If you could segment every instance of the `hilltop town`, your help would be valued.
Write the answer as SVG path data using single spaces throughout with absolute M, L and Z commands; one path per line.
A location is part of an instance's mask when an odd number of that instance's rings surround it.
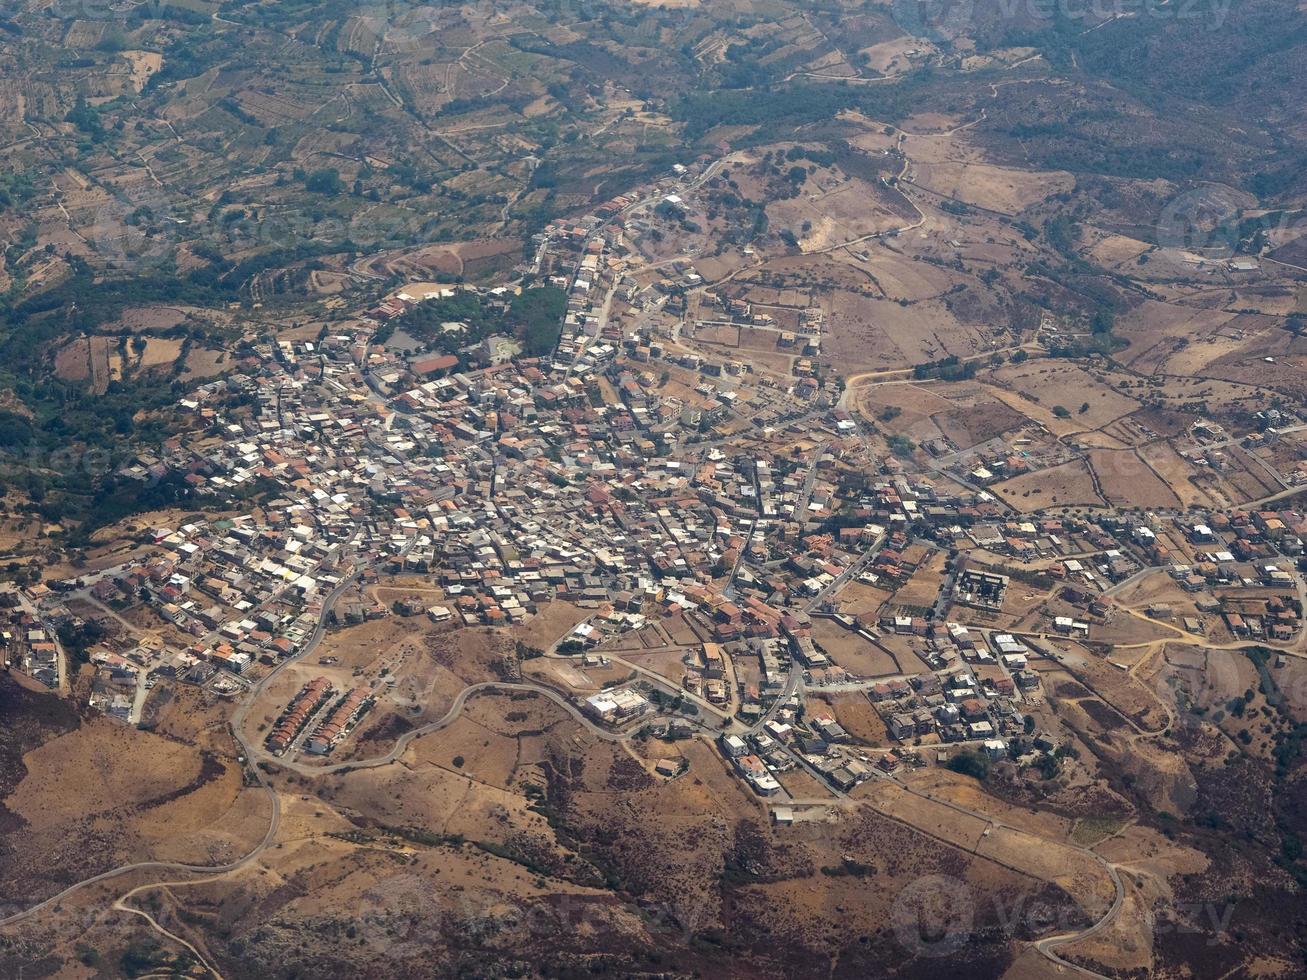
M 628 750 L 633 787 L 727 778 L 776 830 L 823 825 L 860 800 L 909 825 L 925 826 L 931 808 L 1006 826 L 945 788 L 978 779 L 1000 798 L 1054 808 L 1079 827 L 1126 827 L 1126 785 L 1167 809 L 1192 794 L 1161 749 L 1219 704 L 1223 708 L 1200 752 L 1214 764 L 1228 743 L 1270 755 L 1279 736 L 1238 720 L 1292 685 L 1304 652 L 1305 443 L 1301 418 L 1284 406 L 1246 413 L 1237 429 L 1200 417 L 1159 444 L 1204 475 L 1148 507 L 1096 504 L 1049 475 L 1087 464 L 1094 494 L 1112 494 L 1092 437 L 1059 434 L 1062 414 L 984 407 L 918 444 L 896 425 L 924 393 L 944 404 L 984 370 L 1063 369 L 1042 344 L 904 370 L 850 374 L 827 357 L 830 310 L 795 289 L 737 295 L 695 272 L 693 240 L 670 258 L 657 249 L 694 219 L 729 160 L 704 160 L 537 235 L 519 281 L 499 286 L 415 283 L 358 312 L 351 329 L 241 344 L 233 371 L 196 387 L 179 403 L 190 431 L 130 460 L 117 475 L 145 492 L 171 485 L 190 507 L 92 550 L 65 576 L 4 592 L 8 667 L 118 725 L 178 734 L 178 711 L 211 719 L 187 737 L 228 728 L 245 787 L 280 794 L 390 763 L 457 728 L 479 698 L 542 698 L 593 739 Z M 1113 907 L 1078 898 L 1092 925 L 1036 948 L 1048 960 L 1113 920 Z M 1158 412 L 1109 423 L 1145 443 L 1170 419 Z M 1212 667 L 1217 650 L 1250 657 L 1264 680 L 1245 691 L 1245 671 Z M 1034 875 L 1031 851 L 1004 859 Z
M 812 366 L 822 346 L 823 309 L 753 304 L 709 291 L 683 261 L 649 263 L 626 240 L 685 220 L 694 194 L 723 164 L 678 169 L 651 196 L 621 199 L 539 236 L 531 287 L 403 289 L 363 315 L 355 332 L 249 346 L 236 373 L 199 387 L 181 404 L 207 435 L 171 441 L 157 457 L 139 457 L 122 475 L 146 484 L 178 477 L 198 499 L 263 490 L 255 510 L 147 529 L 130 560 L 10 595 L 14 664 L 52 687 L 68 690 L 71 664 L 57 637 L 67 623 L 105 612 L 124 624 L 112 640 L 78 651 L 96 668 L 89 704 L 138 724 L 160 679 L 239 698 L 260 692 L 283 667 L 307 661 L 331 626 L 418 615 L 445 628 L 517 628 L 525 636 L 503 676 L 555 689 L 594 722 L 618 731 L 714 736 L 737 775 L 792 820 L 782 774 L 804 770 L 836 794 L 903 768 L 944 765 L 970 754 L 1023 771 L 1057 770 L 1059 740 L 1041 707 L 1060 676 L 1086 677 L 1077 664 L 1133 634 L 1202 644 L 1250 641 L 1300 652 L 1306 515 L 1268 500 L 1263 506 L 1156 508 L 1128 513 L 1062 508 L 1026 516 L 988 486 L 1073 457 L 1075 447 L 1052 448 L 1037 422 L 963 450 L 943 436 L 908 454 L 851 403 L 847 378 Z M 353 731 L 399 711 L 385 671 L 349 685 L 309 680 L 269 741 L 277 752 L 331 753 Z M 490 319 L 537 293 L 564 309 L 552 350 L 526 357 L 518 340 L 445 319 L 428 342 L 407 333 L 432 324 L 426 309 L 471 309 Z M 1224 452 L 1253 452 L 1307 429 L 1295 416 L 1271 409 L 1242 437 L 1201 421 L 1185 436 L 1213 467 Z M 789 371 L 715 356 L 699 332 L 722 325 L 770 334 Z M 1153 665 L 1136 654 L 1094 668 L 1134 676 Z M 1303 456 L 1276 483 L 1307 486 Z
M 452 5 L 403 0 L 14 1 L 0 16 L 0 868 L 0 978 L 576 978 L 1294 978 L 1307 957 L 1307 174 L 1302 121 L 1307 9 L 1294 0 L 1130 5 L 533 1 Z

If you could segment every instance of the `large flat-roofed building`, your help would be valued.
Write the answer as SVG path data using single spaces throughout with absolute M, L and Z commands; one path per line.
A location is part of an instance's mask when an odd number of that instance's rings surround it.
M 644 714 L 650 707 L 648 700 L 632 689 L 624 688 L 602 692 L 586 699 L 586 712 L 604 723 L 618 723 Z

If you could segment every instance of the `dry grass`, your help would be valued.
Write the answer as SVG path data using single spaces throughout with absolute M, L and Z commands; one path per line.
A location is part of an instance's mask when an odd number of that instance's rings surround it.
M 990 488 L 1010 504 L 1024 513 L 1032 513 L 1053 505 L 1066 507 L 1077 506 L 1104 506 L 1106 501 L 1095 491 L 1092 473 L 1084 461 L 1076 459 L 1054 467 L 1037 471 L 995 484 Z

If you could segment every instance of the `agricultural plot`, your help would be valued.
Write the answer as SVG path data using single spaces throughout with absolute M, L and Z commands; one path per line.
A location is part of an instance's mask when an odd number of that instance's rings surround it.
M 800 249 L 805 252 L 815 252 L 901 226 L 904 220 L 898 209 L 881 200 L 882 196 L 874 186 L 862 180 L 841 174 L 832 174 L 824 181 L 819 177 L 810 178 L 798 197 L 771 202 L 766 208 L 772 227 L 789 229 L 798 237 Z
M 824 649 L 834 662 L 854 676 L 869 678 L 899 674 L 901 668 L 889 653 L 831 619 L 819 618 L 814 620 L 812 632 L 814 641 Z
M 1048 469 L 1033 472 L 994 484 L 992 488 L 1009 504 L 1024 513 L 1032 513 L 1048 507 L 1106 506 L 1106 502 L 1097 488 L 1093 473 L 1083 460 L 1074 460 Z
M 1026 403 L 1034 406 L 1037 414 L 1051 416 L 1048 426 L 1058 433 L 1097 429 L 1139 409 L 1139 402 L 1123 394 L 1092 376 L 1080 366 L 1063 362 L 1032 361 L 1019 365 L 1011 365 L 1000 368 L 993 373 L 993 379 L 1003 390 L 1014 394 Z M 1060 406 L 1071 414 L 1065 419 L 1058 419 L 1054 409 Z M 995 394 L 1002 399 L 1002 394 L 996 390 Z
M 967 356 L 983 351 L 984 345 L 978 331 L 959 322 L 940 300 L 923 300 L 906 307 L 896 302 L 851 292 L 836 292 L 831 295 L 827 354 L 851 372 L 903 369 L 952 355 Z
M 1092 469 L 1096 487 L 1106 501 L 1113 506 L 1171 508 L 1182 506 L 1182 500 L 1168 483 L 1138 452 L 1129 450 L 1091 450 L 1087 455 L 1088 465 Z

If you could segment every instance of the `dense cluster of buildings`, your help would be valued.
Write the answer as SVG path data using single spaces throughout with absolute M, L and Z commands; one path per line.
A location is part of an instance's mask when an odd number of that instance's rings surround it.
M 266 744 L 271 751 L 279 755 L 287 751 L 302 733 L 310 721 L 327 702 L 333 693 L 333 686 L 326 677 L 318 677 L 307 683 L 287 706 L 266 739 Z
M 300 654 L 329 621 L 362 622 L 388 612 L 351 585 L 382 570 L 423 575 L 440 588 L 439 605 L 405 600 L 397 611 L 466 626 L 513 627 L 560 599 L 587 610 L 587 618 L 553 641 L 551 650 L 585 657 L 613 638 L 674 616 L 694 617 L 706 640 L 685 660 L 683 691 L 729 718 L 721 749 L 741 778 L 765 797 L 782 792 L 780 776 L 800 765 L 841 792 L 912 759 L 911 745 L 957 743 L 1000 759 L 1027 724 L 1022 702 L 1038 695 L 1032 635 L 997 626 L 1014 593 L 1034 588 L 1055 595 L 1037 632 L 1089 642 L 1110 611 L 1105 593 L 1143 571 L 1166 569 L 1195 605 L 1178 613 L 1196 633 L 1214 616 L 1236 637 L 1291 639 L 1301 627 L 1301 590 L 1292 564 L 1305 550 L 1307 516 L 1292 510 L 1023 517 L 985 488 L 1067 451 L 1017 434 L 961 452 L 943 436 L 924 447 L 933 460 L 926 473 L 874 447 L 870 430 L 814 370 L 787 377 L 711 356 L 643 319 L 611 312 L 685 309 L 686 292 L 703 286 L 687 263 L 672 262 L 654 288 L 632 276 L 625 234 L 649 208 L 682 208 L 690 182 L 682 172 L 660 197 L 619 199 L 578 220 L 547 226 L 538 238 L 533 270 L 566 298 L 558 341 L 550 352 L 527 358 L 517 337 L 450 320 L 425 344 L 402 334 L 403 318 L 426 302 L 475 298 L 490 318 L 509 310 L 517 288 L 450 287 L 421 295 L 399 292 L 347 327 L 308 339 L 245 343 L 232 373 L 197 388 L 180 403 L 200 437 L 174 439 L 132 461 L 119 475 L 146 483 L 167 479 L 242 516 L 213 520 L 193 518 L 148 532 L 148 555 L 90 577 L 85 592 L 103 606 L 148 605 L 187 642 L 96 653 L 95 704 L 131 719 L 147 679 L 164 675 L 237 693 L 250 683 L 246 675 Z M 361 721 L 378 696 L 368 685 L 341 692 L 319 677 L 294 696 L 266 739 L 270 752 L 331 753 Z M 6 643 L 33 675 L 58 684 L 57 601 L 24 594 L 13 603 Z M 830 618 L 874 648 L 901 637 L 928 670 L 864 677 L 817 642 L 813 617 Z M 842 687 L 864 694 L 898 748 L 871 760 L 834 715 L 805 697 L 805 690 Z M 603 689 L 579 705 L 594 722 L 625 729 L 644 722 L 662 702 L 645 683 Z M 797 356 L 819 354 L 823 317 L 811 309 L 777 340 Z M 737 297 L 705 294 L 710 318 L 765 327 L 771 318 Z M 890 598 L 871 611 L 845 612 L 841 597 L 852 582 L 872 587 Z

